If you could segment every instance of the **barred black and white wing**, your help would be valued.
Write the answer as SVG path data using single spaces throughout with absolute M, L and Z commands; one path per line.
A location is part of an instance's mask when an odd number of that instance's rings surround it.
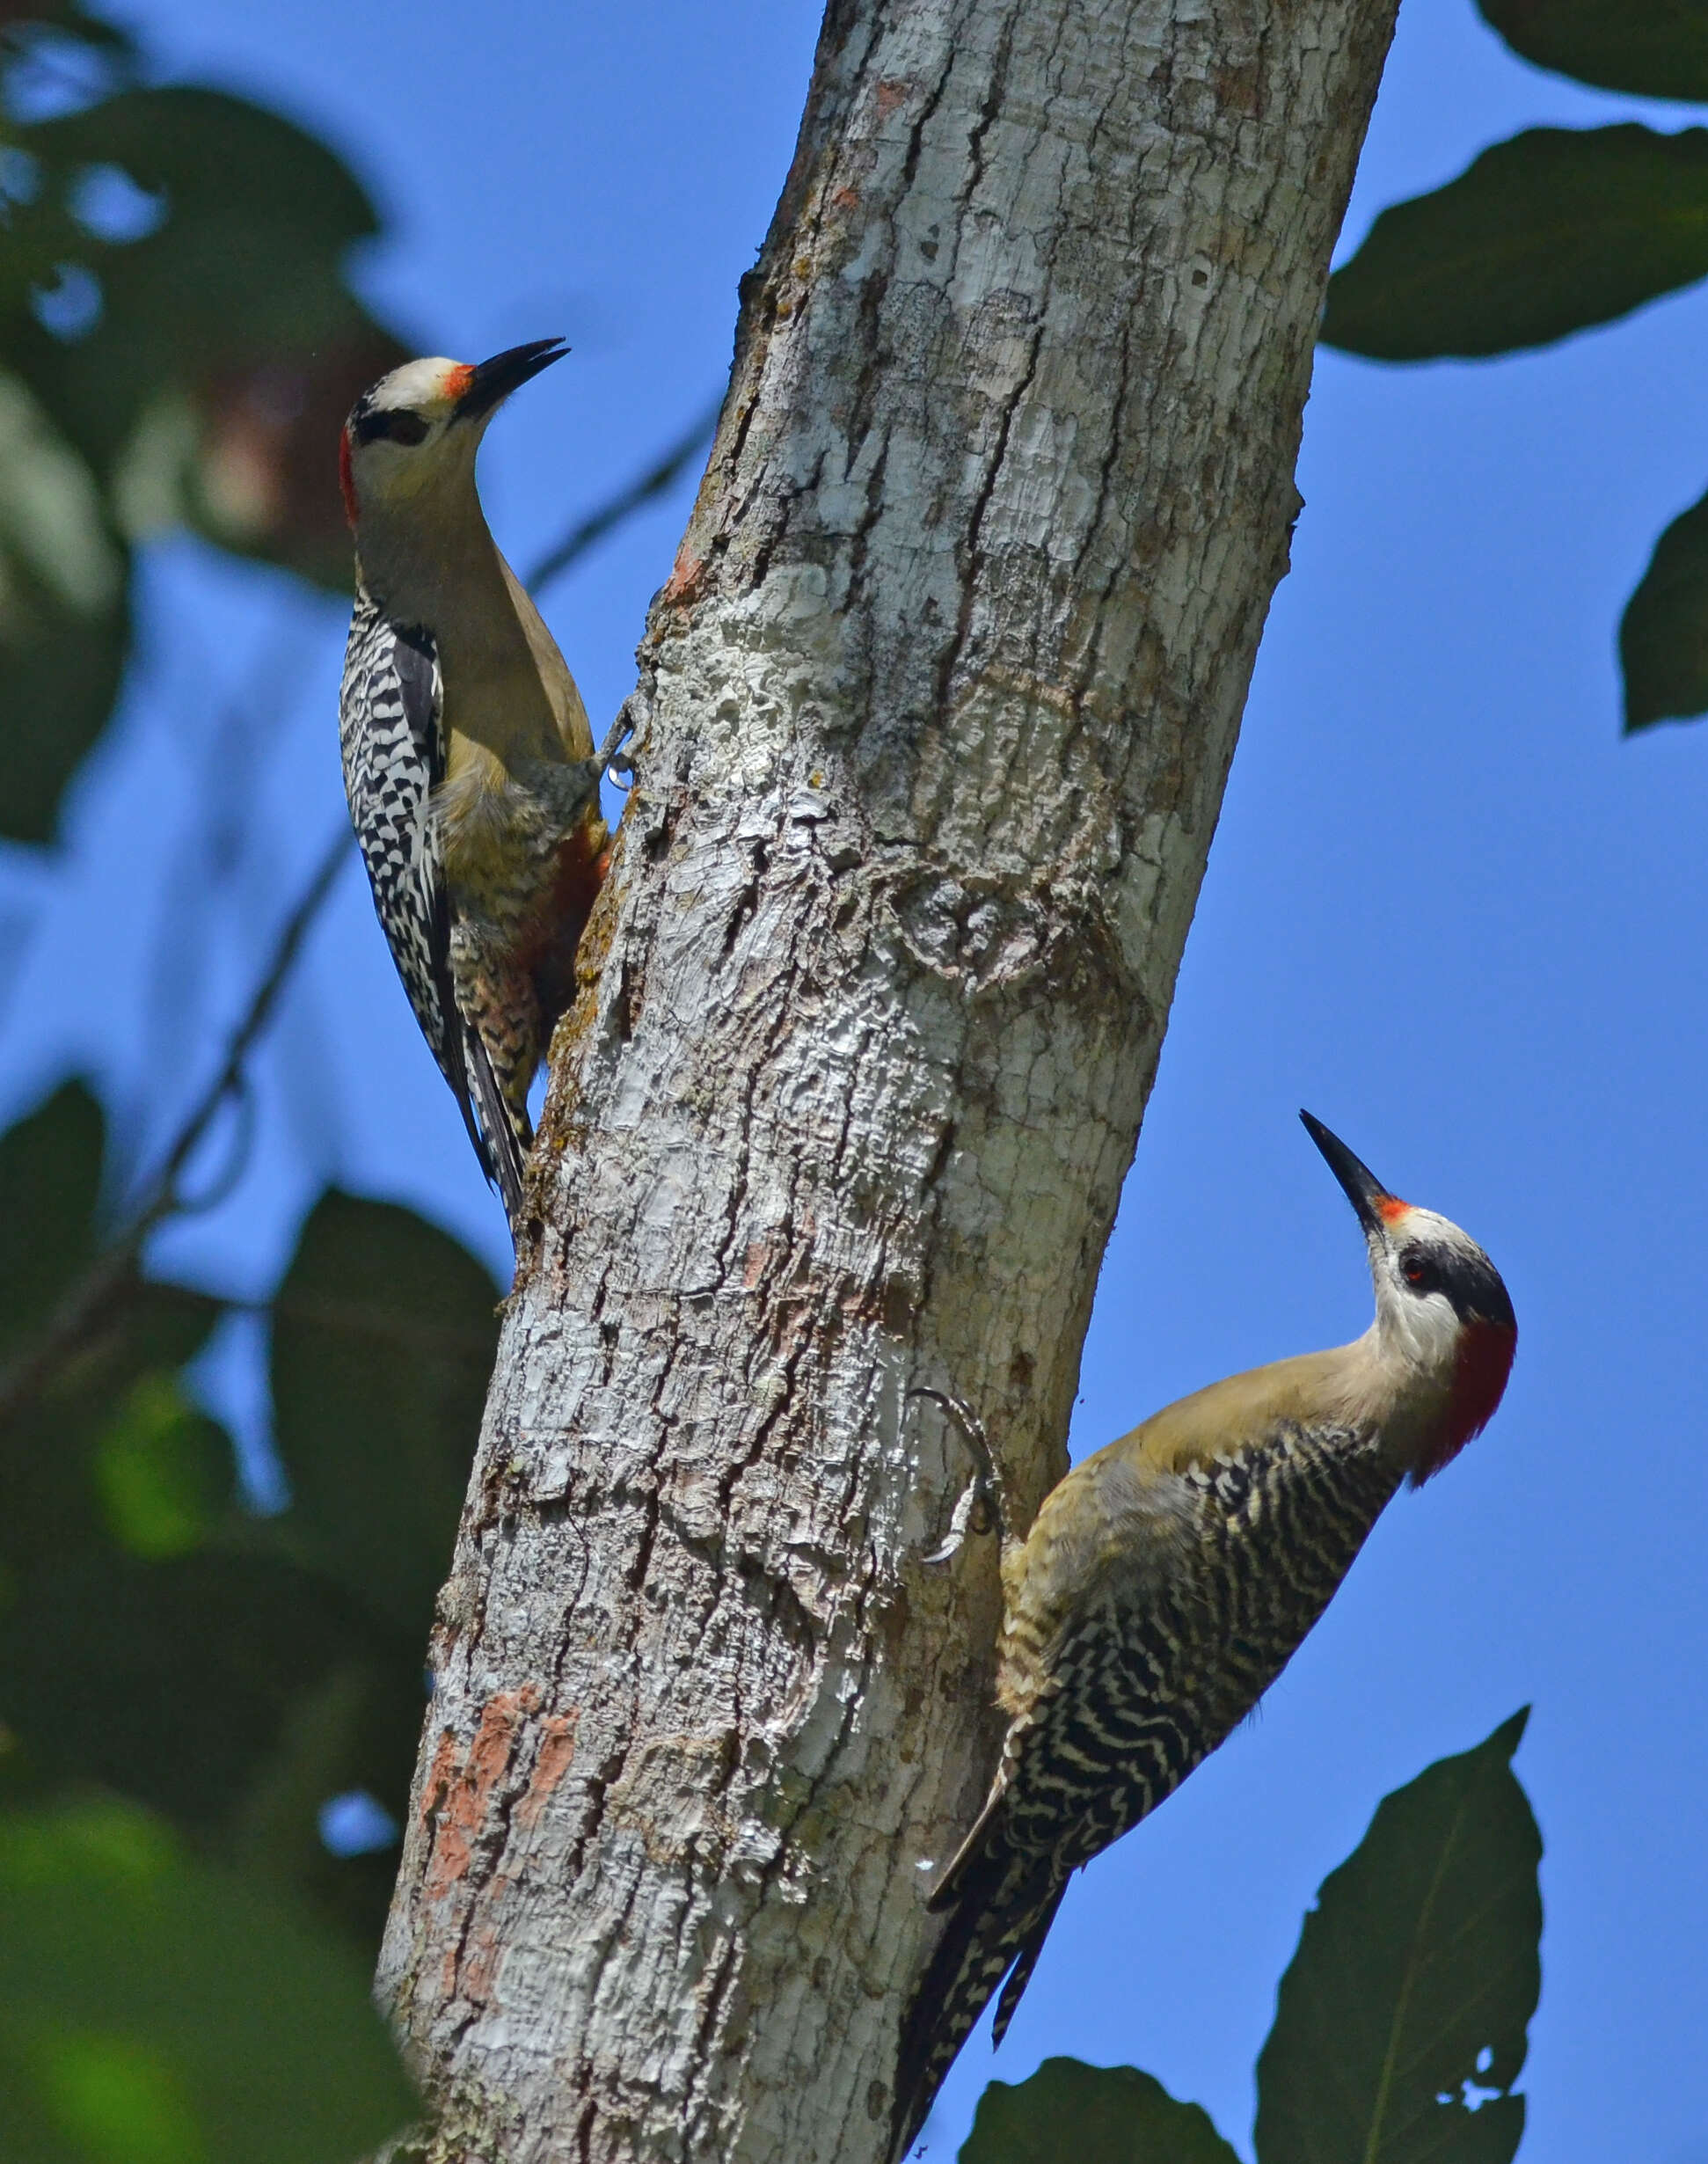
M 521 1201 L 522 1159 L 480 1037 L 464 1026 L 454 996 L 450 961 L 451 903 L 430 813 L 430 795 L 445 771 L 441 676 L 434 641 L 424 629 L 398 624 L 358 585 L 340 693 L 340 749 L 350 812 L 383 930 L 422 1032 L 452 1090 L 485 1174 L 499 1186 L 514 1220 Z

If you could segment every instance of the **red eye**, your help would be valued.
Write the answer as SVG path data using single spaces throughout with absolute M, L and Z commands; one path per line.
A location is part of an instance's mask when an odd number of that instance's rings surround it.
M 1414 1249 L 1400 1255 L 1400 1272 L 1410 1285 L 1421 1290 L 1432 1289 L 1437 1282 L 1436 1274 L 1425 1255 Z

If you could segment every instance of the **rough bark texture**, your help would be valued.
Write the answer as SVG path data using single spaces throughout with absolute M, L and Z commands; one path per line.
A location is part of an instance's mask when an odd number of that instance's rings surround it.
M 874 2164 L 884 2150 L 900 2014 L 938 1927 L 922 1906 L 925 1861 L 949 1854 L 983 1795 L 999 1730 L 989 1710 L 997 1557 L 976 1539 L 946 1568 L 923 1561 L 971 1468 L 915 1383 L 950 1386 L 985 1414 L 1026 1502 L 1055 1480 L 1096 1276 L 1155 1064 L 1267 601 L 1285 566 L 1297 439 L 1326 267 L 1392 22 L 1383 0 L 832 0 L 793 169 L 741 310 L 734 382 L 706 481 L 642 648 L 637 786 L 584 953 L 582 997 L 558 1032 L 525 1246 L 433 1661 L 436 1680 L 381 1985 L 441 2117 L 434 2158 Z

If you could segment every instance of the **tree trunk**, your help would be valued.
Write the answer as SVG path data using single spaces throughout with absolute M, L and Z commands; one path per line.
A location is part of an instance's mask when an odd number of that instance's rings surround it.
M 885 2151 L 900 2017 L 938 1927 L 921 1896 L 977 1808 L 994 1763 L 995 1543 L 972 1539 L 947 1566 L 925 1561 L 972 1469 L 919 1383 L 961 1393 L 984 1415 L 1024 1506 L 1056 1479 L 1097 1273 L 1155 1066 L 1267 601 L 1286 565 L 1297 440 L 1326 267 L 1392 23 L 1383 0 L 831 0 L 793 168 L 741 307 L 733 383 L 704 486 L 642 646 L 634 788 L 610 880 L 583 946 L 581 998 L 558 1034 L 525 1242 L 433 1662 L 436 1678 L 380 1985 L 440 2118 L 434 2160 L 878 2164 Z

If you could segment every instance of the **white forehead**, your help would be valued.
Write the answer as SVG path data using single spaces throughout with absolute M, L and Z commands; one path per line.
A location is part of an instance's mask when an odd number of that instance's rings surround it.
M 1409 1204 L 1402 1214 L 1387 1220 L 1390 1235 L 1398 1243 L 1415 1240 L 1432 1246 L 1442 1246 L 1479 1256 L 1483 1252 L 1476 1241 L 1454 1222 L 1428 1209 Z
M 420 412 L 449 398 L 451 378 L 466 377 L 465 366 L 442 356 L 416 359 L 396 369 L 374 385 L 368 402 L 371 409 L 383 411 L 404 409 Z

